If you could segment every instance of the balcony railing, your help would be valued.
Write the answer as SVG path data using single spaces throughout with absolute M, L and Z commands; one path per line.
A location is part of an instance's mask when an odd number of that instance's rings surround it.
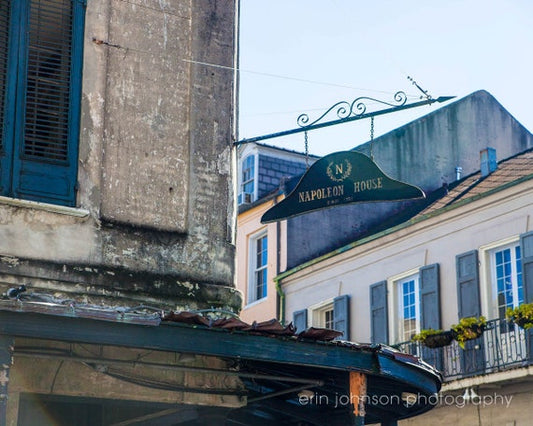
M 460 378 L 501 371 L 533 364 L 533 330 L 525 330 L 516 325 L 508 323 L 504 320 L 492 320 L 487 322 L 484 333 L 477 339 L 466 342 L 463 350 L 454 340 L 449 346 L 433 349 L 425 347 L 418 342 L 406 342 L 395 345 L 401 351 L 418 356 L 441 371 L 445 381 L 454 380 Z

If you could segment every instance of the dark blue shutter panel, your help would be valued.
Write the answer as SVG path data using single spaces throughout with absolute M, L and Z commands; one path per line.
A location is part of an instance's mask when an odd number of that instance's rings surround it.
M 520 238 L 521 256 L 522 268 L 522 272 L 524 295 L 524 302 L 529 303 L 533 302 L 533 231 L 521 235 Z
M 456 256 L 457 293 L 458 295 L 458 314 L 459 318 L 476 316 L 477 317 L 481 315 L 479 283 L 478 252 L 474 250 Z
M 295 311 L 293 314 L 293 324 L 296 329 L 297 334 L 298 333 L 302 332 L 307 329 L 307 309 L 302 309 L 304 310 Z
M 333 327 L 334 329 L 343 333 L 343 335 L 339 336 L 338 340 L 350 340 L 350 323 L 349 325 L 350 317 L 350 303 L 349 295 L 342 295 L 334 299 L 333 306 Z
M 432 329 L 437 330 L 441 328 L 441 314 L 440 291 L 440 273 L 438 264 L 433 264 L 420 268 L 419 273 L 420 312 L 421 317 L 420 320 L 421 329 Z M 421 346 L 421 356 L 424 360 L 437 368 L 442 371 L 443 363 L 443 348 L 431 349 Z
M 420 291 L 420 303 L 421 325 L 421 329 L 428 329 L 430 328 L 435 330 L 441 328 L 440 301 L 439 266 L 438 264 L 432 264 L 419 269 L 420 283 L 419 287 Z
M 478 253 L 476 249 L 456 256 L 456 266 L 458 301 L 458 313 L 459 319 L 466 317 L 479 317 L 481 313 L 479 278 Z M 460 359 L 462 374 L 469 375 L 475 373 L 483 372 L 485 365 L 485 357 L 483 341 L 483 337 L 465 342 L 465 349 L 460 351 Z
M 370 312 L 371 316 L 370 320 L 371 324 L 371 343 L 381 343 L 388 344 L 388 314 L 387 291 L 387 281 L 382 281 L 370 286 Z
M 10 161 L 12 154 L 11 146 L 6 143 L 7 134 L 3 132 L 8 128 L 7 117 L 7 99 L 10 99 L 7 95 L 8 91 L 7 77 L 8 63 L 9 58 L 8 53 L 9 34 L 11 17 L 11 2 L 8 0 L 0 2 L 0 195 L 7 195 L 10 187 Z
M 72 206 L 75 205 L 78 151 L 81 87 L 81 71 L 84 9 L 83 3 L 76 1 L 65 1 L 60 4 L 50 0 L 29 0 L 29 16 L 27 34 L 21 46 L 20 62 L 25 63 L 26 67 L 19 77 L 25 82 L 25 96 L 20 97 L 24 102 L 17 110 L 17 116 L 21 119 L 14 135 L 13 190 L 14 197 Z
M 521 262 L 522 266 L 522 275 L 524 295 L 524 303 L 533 303 L 533 231 L 520 235 Z M 533 329 L 526 330 L 527 336 L 526 340 L 527 344 L 527 349 L 530 361 L 533 359 Z

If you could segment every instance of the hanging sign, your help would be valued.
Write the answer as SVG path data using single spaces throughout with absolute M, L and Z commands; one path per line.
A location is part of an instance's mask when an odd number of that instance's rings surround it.
M 312 211 L 347 204 L 359 202 L 392 201 L 421 198 L 425 197 L 424 192 L 418 187 L 392 179 L 385 174 L 374 161 L 365 155 L 354 151 L 344 151 L 327 155 L 314 163 L 303 176 L 295 188 L 287 197 L 267 211 L 262 217 L 261 222 L 266 223 L 281 220 Z

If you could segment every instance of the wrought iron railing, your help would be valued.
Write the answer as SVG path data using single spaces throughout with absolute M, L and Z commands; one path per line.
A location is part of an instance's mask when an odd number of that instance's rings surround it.
M 454 340 L 450 345 L 439 348 L 426 348 L 418 342 L 406 342 L 395 345 L 401 351 L 418 356 L 441 372 L 445 381 L 455 380 L 459 378 L 491 373 L 533 364 L 533 331 L 525 330 L 516 325 L 508 323 L 504 320 L 492 320 L 487 322 L 484 332 L 479 338 L 466 342 L 463 349 Z

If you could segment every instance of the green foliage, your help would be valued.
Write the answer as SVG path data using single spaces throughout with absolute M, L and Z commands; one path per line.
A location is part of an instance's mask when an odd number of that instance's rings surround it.
M 453 338 L 451 331 L 437 330 L 430 329 L 426 329 L 417 334 L 412 337 L 411 341 L 415 342 L 417 341 L 429 348 L 436 348 L 446 346 L 452 342 Z
M 469 317 L 461 318 L 458 324 L 454 324 L 451 328 L 454 335 L 455 341 L 456 339 L 459 345 L 463 350 L 466 341 L 478 338 L 483 332 L 486 324 L 486 319 L 483 315 L 479 317 Z
M 506 312 L 506 316 L 507 320 L 516 324 L 525 329 L 533 328 L 533 303 L 529 303 L 527 304 L 523 304 L 515 308 L 508 308 Z
M 422 343 L 424 343 L 428 336 L 431 336 L 438 335 L 444 332 L 443 330 L 434 330 L 430 328 L 430 329 L 421 330 L 420 333 L 414 335 L 410 340 L 414 342 L 418 341 Z

